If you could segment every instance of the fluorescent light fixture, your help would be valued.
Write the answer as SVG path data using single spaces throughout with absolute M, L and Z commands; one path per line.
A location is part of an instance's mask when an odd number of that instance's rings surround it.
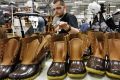
M 72 12 L 77 11 L 75 9 L 71 9 L 73 10 L 69 10 Z
M 74 6 L 71 8 L 75 8 L 73 9 L 80 7 L 78 6 Z
M 74 14 L 74 12 L 69 12 L 72 14 Z
M 81 4 L 83 2 L 81 1 L 76 1 L 73 3 L 77 4 Z
M 112 7 L 117 7 L 115 6 L 109 6 Z
M 119 7 L 116 11 L 120 11 Z
M 73 3 L 77 4 L 79 2 L 76 1 Z
M 109 11 L 112 13 L 114 11 Z
M 67 0 L 63 1 L 66 3 L 71 3 L 71 1 L 70 0 L 68 1 L 69 0 L 65 1 Z
M 107 1 L 101 0 L 99 0 L 98 3 L 105 3 Z

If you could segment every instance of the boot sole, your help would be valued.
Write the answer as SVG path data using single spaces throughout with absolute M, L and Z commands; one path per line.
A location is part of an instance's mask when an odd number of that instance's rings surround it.
M 62 76 L 47 76 L 49 80 L 63 80 L 67 75 L 66 74 Z
M 88 72 L 100 75 L 104 75 L 105 73 L 105 71 L 95 70 L 97 69 L 90 68 L 86 66 L 86 69 Z
M 33 80 L 39 76 L 40 74 L 40 72 L 38 72 L 38 73 L 31 77 L 23 79 L 11 79 L 9 78 L 3 80 Z
M 115 78 L 120 79 L 120 75 L 114 74 L 115 73 L 106 72 L 107 76 L 112 77 L 110 78 Z
M 79 74 L 73 74 L 67 73 L 67 75 L 71 78 L 84 78 L 86 74 L 87 73 Z
M 38 77 L 41 73 L 45 65 L 44 60 L 41 64 L 42 67 L 41 67 L 39 72 L 32 76 L 28 78 L 15 79 L 7 78 L 3 80 L 33 80 Z

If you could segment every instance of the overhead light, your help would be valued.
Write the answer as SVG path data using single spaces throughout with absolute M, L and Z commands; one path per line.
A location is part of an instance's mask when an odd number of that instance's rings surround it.
M 79 2 L 77 1 L 73 2 L 77 4 Z
M 67 3 L 71 3 L 71 1 L 70 0 L 66 0 L 63 2 Z
M 116 11 L 120 11 L 119 7 Z
M 115 6 L 109 6 L 112 7 L 117 7 Z
M 114 11 L 109 11 L 112 13 Z
M 101 0 L 99 0 L 98 3 L 105 3 L 107 1 Z
M 80 7 L 78 6 L 74 6 L 71 8 L 75 8 L 73 9 Z
M 77 4 L 81 4 L 83 2 L 81 1 L 76 1 L 73 3 Z
M 69 12 L 72 14 L 74 14 L 74 12 Z
M 77 11 L 75 9 L 71 9 L 73 10 L 69 10 L 72 12 Z

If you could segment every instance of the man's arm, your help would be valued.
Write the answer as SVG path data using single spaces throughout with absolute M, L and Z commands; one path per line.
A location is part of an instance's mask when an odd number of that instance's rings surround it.
M 77 19 L 74 15 L 68 14 L 64 16 L 61 20 L 59 24 L 55 29 L 55 31 L 59 31 L 59 29 L 64 29 L 67 33 L 71 34 L 75 34 L 79 32 Z
M 67 33 L 71 34 L 75 34 L 79 32 L 79 29 L 72 27 L 71 26 L 71 30 Z
M 62 21 L 59 23 L 59 26 L 58 26 L 56 29 L 58 28 L 58 29 L 63 29 L 66 30 L 69 34 L 75 34 L 79 32 L 79 29 L 75 28 L 68 24 L 67 22 L 64 22 Z M 58 27 L 59 27 L 59 28 Z
M 67 16 L 68 20 L 68 24 L 67 31 L 71 26 L 71 31 L 70 29 L 68 33 L 70 34 L 74 34 L 79 32 L 77 19 L 74 15 L 69 14 L 69 16 Z

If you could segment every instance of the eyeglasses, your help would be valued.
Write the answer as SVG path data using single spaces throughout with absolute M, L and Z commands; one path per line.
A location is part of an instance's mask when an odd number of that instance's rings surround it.
M 55 7 L 57 8 L 53 8 L 53 10 L 59 10 L 63 8 L 61 7 Z

